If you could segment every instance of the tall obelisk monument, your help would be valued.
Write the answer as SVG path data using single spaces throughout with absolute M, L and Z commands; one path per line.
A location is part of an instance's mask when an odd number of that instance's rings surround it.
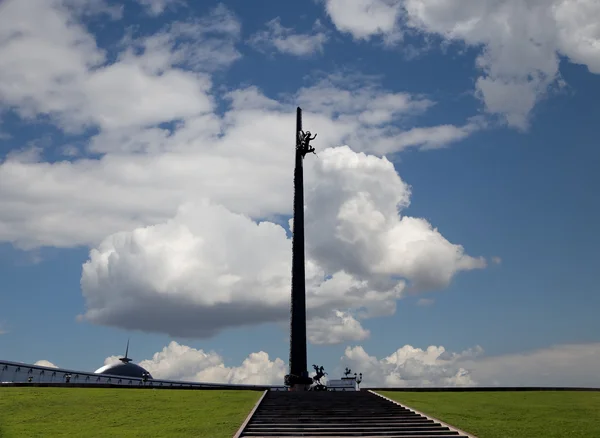
M 310 146 L 310 141 L 314 140 L 316 133 L 312 138 L 310 131 L 304 132 L 302 128 L 302 109 L 297 107 L 294 183 L 294 190 L 292 255 L 290 340 L 289 373 L 286 377 L 286 384 L 292 390 L 300 391 L 308 389 L 313 380 L 308 376 L 307 363 L 306 307 L 305 277 L 305 255 L 304 222 L 303 171 L 303 160 L 307 153 L 314 152 L 314 148 Z

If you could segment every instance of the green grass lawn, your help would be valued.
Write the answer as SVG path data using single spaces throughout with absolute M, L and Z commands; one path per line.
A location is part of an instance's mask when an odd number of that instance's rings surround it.
M 226 437 L 231 438 L 240 426 L 262 394 L 260 391 L 198 390 L 151 390 L 84 388 L 0 388 L 0 438 L 27 437 L 203 437 L 211 438 Z
M 392 392 L 380 391 L 382 395 L 425 413 L 481 438 L 533 438 L 537 437 L 552 438 L 600 437 L 600 392 L 554 391 L 508 392 Z

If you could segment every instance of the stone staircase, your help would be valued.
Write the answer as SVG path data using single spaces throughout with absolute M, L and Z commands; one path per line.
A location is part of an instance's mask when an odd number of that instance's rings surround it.
M 265 395 L 259 405 L 235 437 L 388 437 L 419 438 L 472 438 L 472 435 L 463 434 L 446 425 L 428 418 L 370 392 L 362 391 L 297 392 L 269 391 Z

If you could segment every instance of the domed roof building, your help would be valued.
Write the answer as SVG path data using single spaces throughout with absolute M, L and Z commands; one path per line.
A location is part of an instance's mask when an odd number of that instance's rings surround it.
M 132 359 L 128 358 L 128 352 L 129 342 L 128 340 L 125 356 L 119 359 L 121 363 L 115 363 L 106 365 L 96 370 L 95 374 L 111 375 L 124 377 L 141 378 L 147 377 L 149 379 L 153 379 L 150 373 L 142 367 L 136 364 L 132 363 Z

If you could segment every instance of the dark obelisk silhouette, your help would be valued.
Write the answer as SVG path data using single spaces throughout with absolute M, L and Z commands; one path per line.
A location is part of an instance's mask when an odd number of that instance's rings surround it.
M 313 380 L 308 376 L 307 363 L 306 306 L 305 279 L 304 214 L 303 177 L 303 160 L 306 153 L 314 152 L 314 148 L 309 143 L 317 136 L 311 137 L 310 131 L 304 132 L 302 128 L 302 109 L 297 107 L 295 164 L 294 177 L 294 191 L 292 253 L 291 301 L 289 375 L 286 376 L 285 383 L 292 390 L 307 390 Z

